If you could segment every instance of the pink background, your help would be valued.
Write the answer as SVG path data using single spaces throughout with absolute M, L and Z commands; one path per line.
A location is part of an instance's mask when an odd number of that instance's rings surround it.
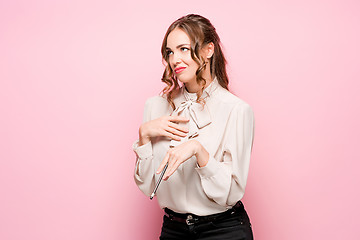
M 160 232 L 162 212 L 155 201 L 151 201 L 138 190 L 133 180 L 135 155 L 130 146 L 137 137 L 145 100 L 159 93 L 164 86 L 160 80 L 163 69 L 160 52 L 161 42 L 168 26 L 176 19 L 189 13 L 198 13 L 210 19 L 220 35 L 227 58 L 232 91 L 253 106 L 256 122 L 254 146 L 246 194 L 243 200 L 253 223 L 255 239 L 273 240 L 332 239 L 359 239 L 360 196 L 358 171 L 360 166 L 359 140 L 360 64 L 359 2 L 349 0 L 327 1 L 279 1 L 156 1 L 87 1 L 83 0 L 59 1 L 0 1 L 0 239 L 75 240 L 157 239 Z

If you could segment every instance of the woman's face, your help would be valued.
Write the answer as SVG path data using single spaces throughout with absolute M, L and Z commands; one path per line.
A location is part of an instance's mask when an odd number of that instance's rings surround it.
M 166 46 L 169 64 L 178 80 L 184 83 L 189 83 L 191 84 L 196 83 L 196 71 L 199 66 L 191 57 L 190 48 L 190 40 L 187 34 L 183 30 L 176 28 L 170 32 L 167 38 L 167 46 Z

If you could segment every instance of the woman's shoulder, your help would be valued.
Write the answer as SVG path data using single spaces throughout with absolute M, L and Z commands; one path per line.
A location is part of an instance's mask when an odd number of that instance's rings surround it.
M 223 104 L 228 105 L 226 106 L 231 106 L 235 108 L 251 108 L 250 104 L 244 100 L 233 93 L 226 89 L 221 87 L 216 95 L 218 101 L 219 101 Z
M 145 102 L 145 110 L 148 111 L 152 112 L 155 116 L 160 116 L 166 114 L 168 114 L 167 113 L 171 107 L 168 102 L 167 99 L 166 95 L 156 95 L 154 96 L 148 97 Z
M 164 93 L 162 92 L 158 95 L 152 96 L 147 99 L 146 101 L 146 105 L 151 105 L 155 104 L 158 106 L 170 107 L 170 104 L 167 98 L 168 97 L 167 93 Z M 181 97 L 181 89 L 177 89 L 173 91 L 172 96 L 172 101 L 176 104 L 179 100 Z
M 166 96 L 162 95 L 154 95 L 156 96 L 151 96 L 147 98 L 145 104 L 150 105 L 154 104 L 159 103 L 167 102 Z

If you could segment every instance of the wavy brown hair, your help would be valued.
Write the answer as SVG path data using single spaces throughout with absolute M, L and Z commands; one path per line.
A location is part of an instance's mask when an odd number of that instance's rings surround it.
M 206 66 L 205 59 L 202 58 L 199 53 L 201 49 L 211 42 L 214 44 L 214 52 L 210 60 L 210 70 L 212 78 L 216 76 L 220 85 L 226 89 L 228 89 L 228 84 L 229 82 L 226 67 L 227 62 L 222 51 L 220 39 L 215 28 L 208 19 L 196 14 L 188 14 L 188 15 L 181 17 L 170 25 L 164 37 L 161 49 L 162 56 L 165 67 L 166 66 L 161 80 L 168 85 L 161 92 L 167 96 L 167 101 L 169 102 L 173 109 L 175 109 L 175 105 L 172 98 L 179 92 L 179 84 L 170 65 L 166 48 L 167 44 L 167 39 L 170 32 L 176 28 L 183 30 L 189 37 L 191 42 L 190 52 L 192 58 L 199 66 L 196 72 L 196 82 L 202 86 L 201 90 L 197 94 L 197 102 L 204 103 L 201 98 L 206 82 L 206 80 L 201 76 Z

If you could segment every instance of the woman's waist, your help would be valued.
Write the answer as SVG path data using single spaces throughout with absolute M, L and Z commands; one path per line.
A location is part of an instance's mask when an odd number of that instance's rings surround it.
M 203 221 L 212 221 L 237 214 L 242 213 L 240 212 L 244 211 L 244 207 L 240 199 L 234 206 L 227 208 L 223 211 L 219 212 L 216 211 L 215 213 L 203 215 L 196 214 L 192 212 L 180 213 L 182 212 L 177 212 L 169 208 L 164 208 L 165 215 L 172 219 L 174 219 L 181 222 L 185 222 L 188 223 L 187 221 L 190 219 L 202 222 Z
M 218 204 L 210 199 L 205 195 L 198 194 L 194 194 L 190 197 L 180 196 L 176 197 L 167 195 L 167 196 L 162 195 L 157 198 L 159 205 L 163 210 L 167 209 L 175 213 L 179 214 L 179 217 L 191 214 L 195 216 L 208 216 L 222 213 L 226 211 L 233 206 L 222 206 Z

